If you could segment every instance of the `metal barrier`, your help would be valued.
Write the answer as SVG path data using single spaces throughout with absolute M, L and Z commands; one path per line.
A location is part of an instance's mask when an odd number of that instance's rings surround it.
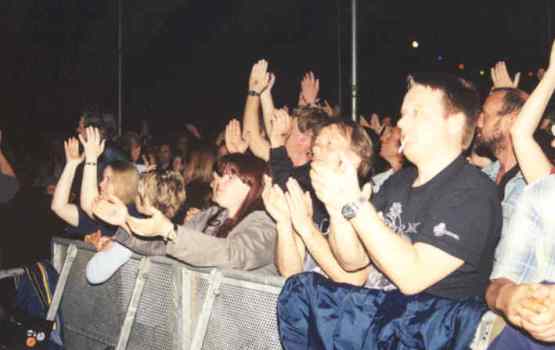
M 278 334 L 275 308 L 278 295 L 284 282 L 283 278 L 248 272 L 213 269 L 195 269 L 174 260 L 163 257 L 146 258 L 136 255 L 105 283 L 97 286 L 89 285 L 85 277 L 85 266 L 95 252 L 89 246 L 77 241 L 55 238 L 52 243 L 52 261 L 58 272 L 62 271 L 68 248 L 75 245 L 77 253 L 73 260 L 73 264 L 65 269 L 68 274 L 60 309 L 64 320 L 64 336 L 66 348 L 70 350 L 77 349 L 105 350 L 109 348 L 120 350 L 161 349 L 281 349 Z

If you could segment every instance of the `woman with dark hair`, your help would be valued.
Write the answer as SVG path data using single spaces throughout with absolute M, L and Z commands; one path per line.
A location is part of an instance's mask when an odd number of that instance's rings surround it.
M 276 228 L 274 223 L 264 210 L 262 199 L 263 183 L 262 177 L 267 168 L 265 162 L 252 156 L 240 154 L 231 154 L 221 158 L 217 164 L 212 183 L 214 205 L 200 212 L 184 224 L 180 226 L 175 225 L 146 200 L 138 210 L 151 217 L 147 219 L 140 219 L 129 216 L 126 207 L 116 198 L 104 199 L 97 202 L 93 210 L 96 215 L 104 220 L 120 227 L 115 237 L 116 241 L 139 253 L 146 255 L 168 255 L 195 266 L 231 268 L 245 270 L 260 270 L 275 272 L 273 265 L 274 248 L 276 239 Z M 125 230 L 127 226 L 138 236 L 151 237 L 161 236 L 164 240 L 154 241 L 141 240 Z

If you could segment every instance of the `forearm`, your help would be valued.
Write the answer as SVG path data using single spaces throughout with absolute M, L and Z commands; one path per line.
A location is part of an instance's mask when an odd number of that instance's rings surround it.
M 528 99 L 520 112 L 511 129 L 511 134 L 513 142 L 515 153 L 521 169 L 528 183 L 531 183 L 549 174 L 552 166 L 539 145 L 535 140 L 533 135 L 536 130 L 555 88 L 555 70 L 548 70 L 543 78 Z
M 5 175 L 13 177 L 17 177 L 14 170 L 9 162 L 3 153 L 1 149 L 0 151 L 0 172 Z
M 404 294 L 414 294 L 420 292 L 432 283 L 426 281 L 421 277 L 428 273 L 427 266 L 421 266 L 419 256 L 416 248 L 410 241 L 404 239 L 389 228 L 378 215 L 373 207 L 369 204 L 361 207 L 359 212 L 351 222 L 360 239 L 372 261 Z
M 540 122 L 551 97 L 555 89 L 555 69 L 548 69 L 543 78 L 529 97 L 522 108 L 511 129 L 511 133 L 514 135 L 516 134 L 525 137 L 532 137 Z
M 249 147 L 254 155 L 262 159 L 267 160 L 269 159 L 269 145 L 266 140 L 265 141 L 261 134 L 259 124 L 259 118 L 260 98 L 256 96 L 252 96 L 248 95 L 246 101 L 243 118 L 243 137 L 248 143 Z
M 516 284 L 510 280 L 505 278 L 492 279 L 486 291 L 485 299 L 487 304 L 489 308 L 497 313 L 501 314 L 505 316 L 507 312 L 509 301 L 509 296 Z
M 277 235 L 275 263 L 280 275 L 286 278 L 297 273 L 303 272 L 304 268 L 304 258 L 305 250 L 304 245 L 293 230 L 291 223 L 277 223 Z
M 338 213 L 328 207 L 328 211 L 330 214 L 330 227 L 329 244 L 334 255 L 342 268 L 346 271 L 356 271 L 361 269 L 368 265 L 370 260 L 366 251 L 359 239 L 357 234 L 350 223 L 342 217 L 341 213 Z
M 266 134 L 270 136 L 272 129 L 271 131 L 272 126 L 271 122 L 274 109 L 274 105 L 272 96 L 270 91 L 265 91 L 261 94 L 260 98 L 262 109 L 264 125 L 266 130 Z
M 339 283 L 348 283 L 354 285 L 361 286 L 366 282 L 368 275 L 368 268 L 364 268 L 354 272 L 346 272 L 339 264 L 331 250 L 328 242 L 320 232 L 312 224 L 311 234 L 303 237 L 304 241 L 309 252 L 323 272 L 332 280 Z
M 67 163 L 56 185 L 51 205 L 51 209 L 61 218 L 69 224 L 73 226 L 78 226 L 78 211 L 76 206 L 69 203 L 71 188 L 78 163 Z
M 91 160 L 86 159 L 83 171 L 83 177 L 82 181 L 81 188 L 80 204 L 82 209 L 92 218 L 92 204 L 95 198 L 99 195 L 98 191 L 97 176 L 97 159 Z

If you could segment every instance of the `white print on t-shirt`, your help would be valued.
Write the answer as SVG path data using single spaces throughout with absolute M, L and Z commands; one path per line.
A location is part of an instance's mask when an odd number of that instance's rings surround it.
M 410 238 L 410 234 L 416 234 L 418 233 L 417 229 L 420 224 L 419 222 L 415 223 L 403 223 L 401 218 L 402 210 L 402 204 L 398 202 L 395 202 L 390 206 L 389 211 L 384 219 L 385 223 L 395 232 L 405 238 Z
M 434 235 L 437 237 L 446 236 L 448 236 L 456 240 L 460 240 L 460 236 L 456 234 L 448 230 L 447 231 L 446 224 L 444 223 L 440 223 L 433 228 Z

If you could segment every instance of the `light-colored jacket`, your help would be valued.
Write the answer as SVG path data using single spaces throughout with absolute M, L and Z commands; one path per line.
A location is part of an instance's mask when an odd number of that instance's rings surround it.
M 219 238 L 205 232 L 208 221 L 214 222 L 214 217 L 221 208 L 211 207 L 200 212 L 183 225 L 178 226 L 176 239 L 165 244 L 161 241 L 146 241 L 131 235 L 126 235 L 119 230 L 115 238 L 129 248 L 144 255 L 162 255 L 166 254 L 193 266 L 202 267 L 214 267 L 243 270 L 260 270 L 271 273 L 276 273 L 273 265 L 274 259 L 275 245 L 277 237 L 276 225 L 266 212 L 261 210 L 252 212 L 240 221 L 229 233 L 226 238 Z M 227 216 L 226 212 L 222 212 L 217 217 L 216 221 L 221 225 Z

